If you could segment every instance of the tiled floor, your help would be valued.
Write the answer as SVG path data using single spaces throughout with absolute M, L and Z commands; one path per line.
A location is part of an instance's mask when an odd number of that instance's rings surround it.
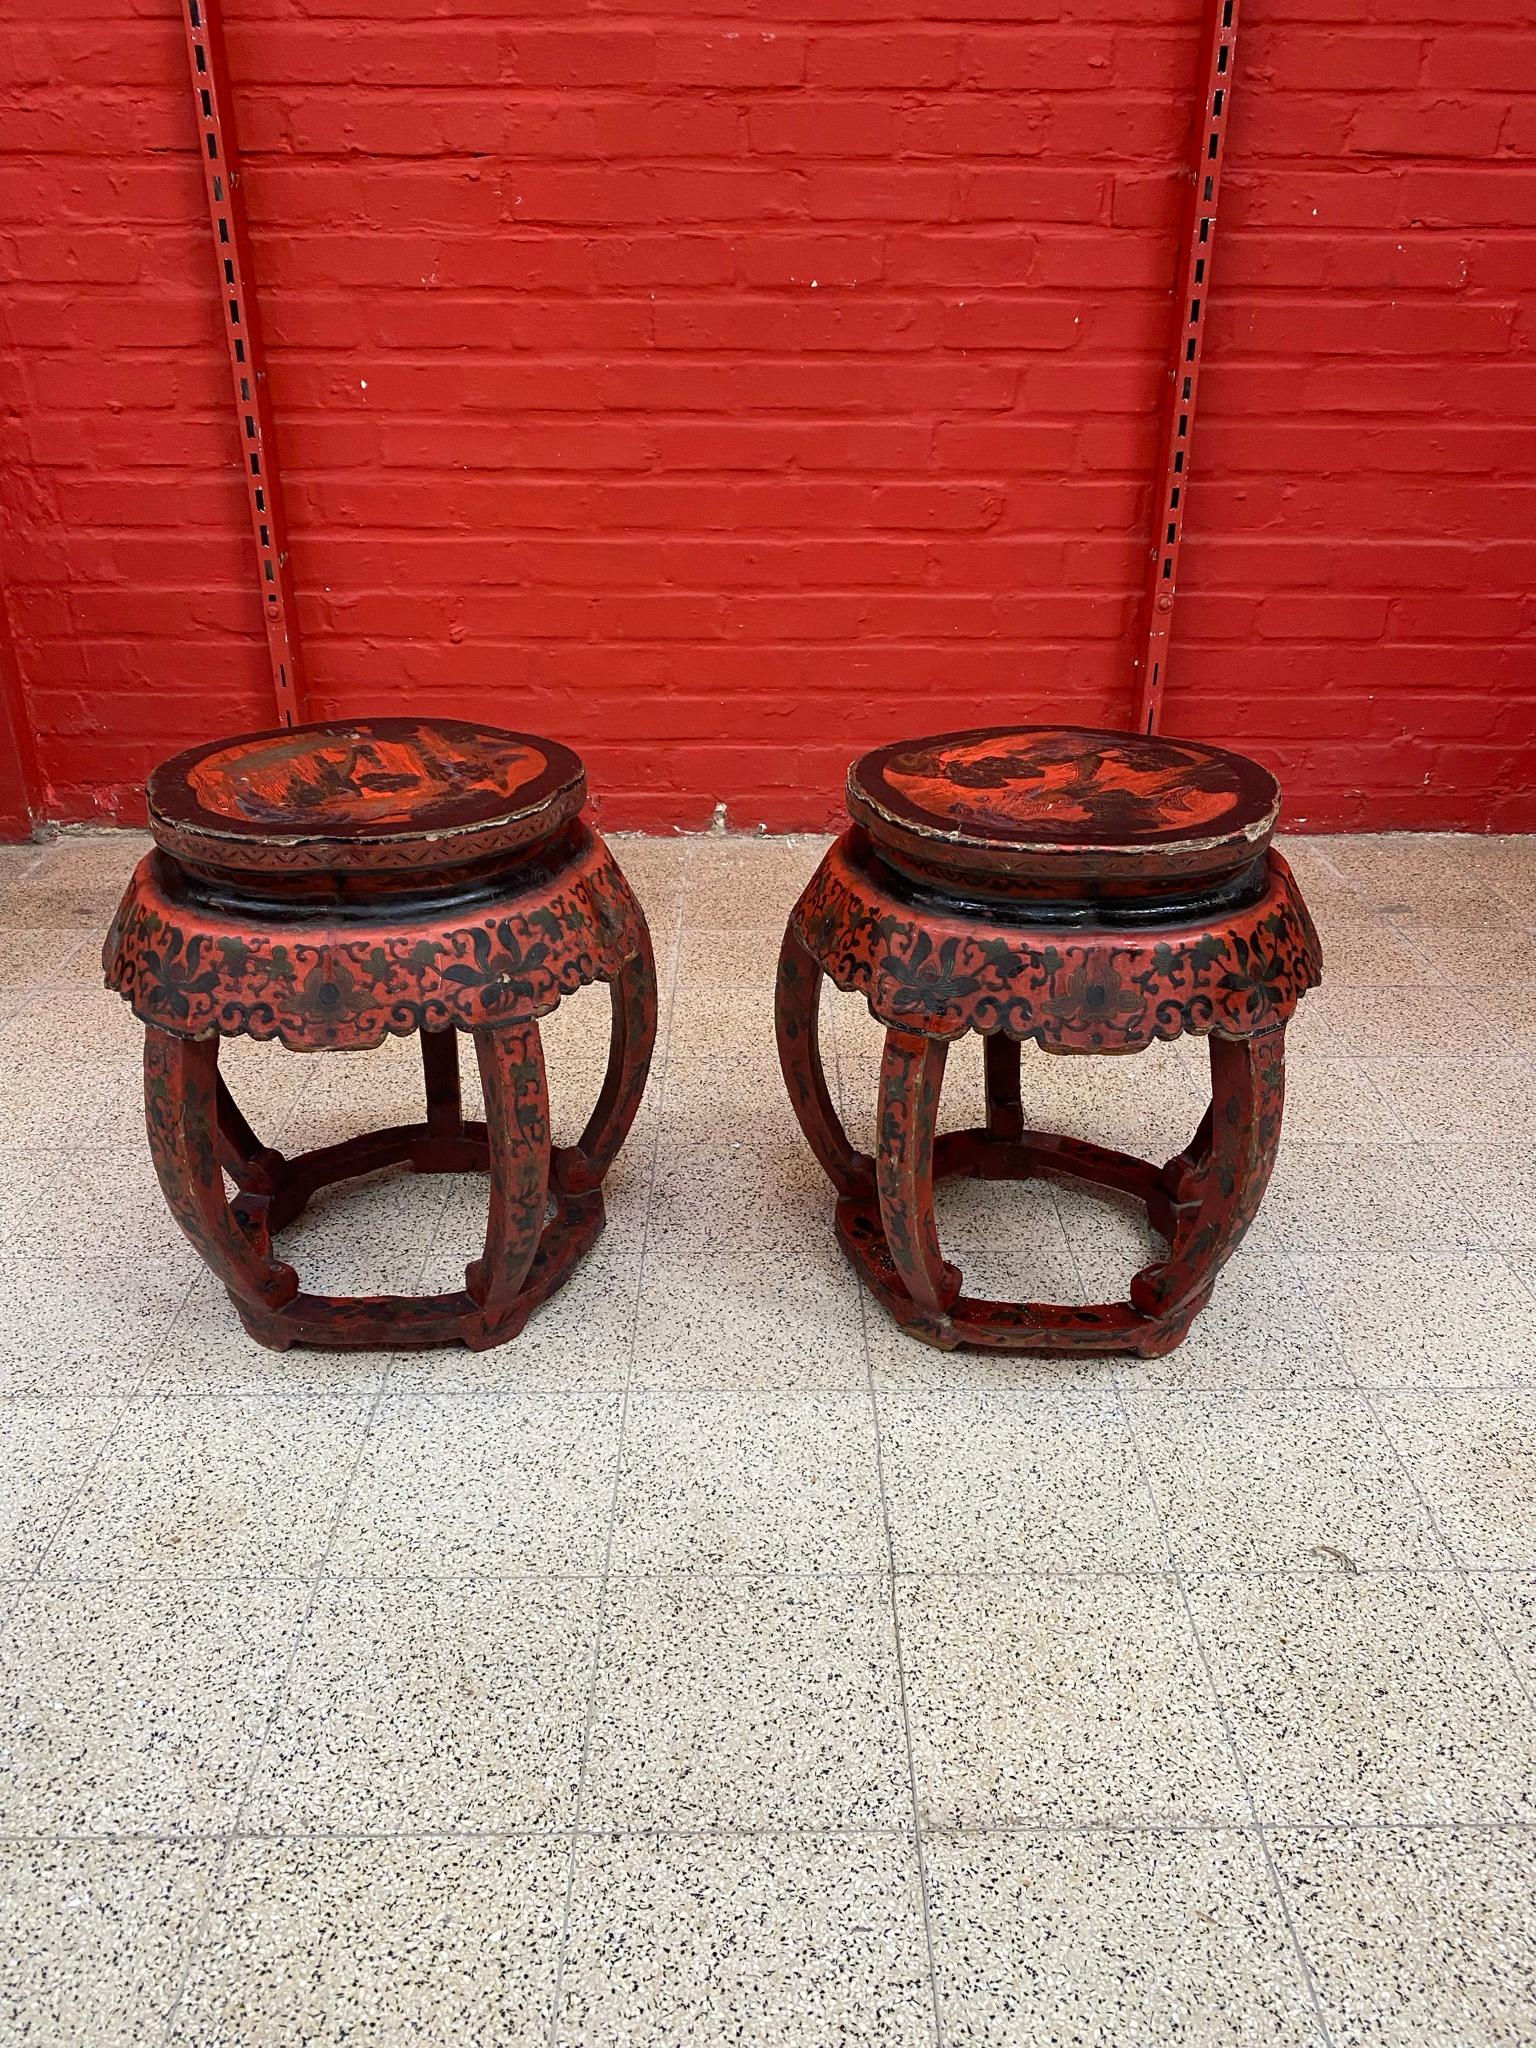
M 1046 1364 L 927 1352 L 866 1305 L 832 1245 L 828 1196 L 788 1113 L 774 1059 L 768 992 L 782 916 L 817 855 L 815 841 L 619 841 L 651 916 L 664 978 L 663 1031 L 646 1107 L 610 1185 L 610 1230 L 573 1284 L 506 1350 L 358 1356 L 254 1348 L 171 1224 L 143 1152 L 133 1021 L 98 985 L 97 944 L 136 844 L 121 834 L 0 852 L 0 2041 L 68 2047 L 249 2044 L 758 2044 L 758 2048 L 1327 2043 L 1343 2048 L 1482 2048 L 1536 2037 L 1536 840 L 1312 840 L 1292 847 L 1330 962 L 1295 1031 L 1287 1143 L 1260 1221 L 1187 1344 L 1165 1361 Z M 1040 1184 L 947 1192 L 945 1234 L 979 1287 L 1090 1298 L 1116 1289 L 1146 1244 L 1126 1214 Z M 476 1239 L 484 1186 L 404 1177 L 338 1193 L 291 1233 L 302 1264 L 336 1288 L 453 1284 Z M 226 1063 L 252 1118 L 292 1149 L 416 1113 L 412 1046 L 323 1060 L 237 1043 Z M 1189 1043 L 1126 1062 L 1026 1059 L 1035 1120 L 1166 1156 L 1197 1119 L 1201 1048 Z M 579 1124 L 606 1046 L 599 997 L 587 991 L 547 1031 L 561 1124 Z M 868 1132 L 876 1033 L 837 998 L 828 1057 L 852 1127 Z M 966 1122 L 980 1086 L 974 1041 L 953 1056 L 946 1110 Z

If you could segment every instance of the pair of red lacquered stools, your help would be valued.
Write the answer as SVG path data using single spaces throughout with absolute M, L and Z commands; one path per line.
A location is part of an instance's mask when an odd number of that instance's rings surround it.
M 503 1343 L 566 1278 L 603 1225 L 602 1183 L 641 1103 L 656 1029 L 656 981 L 646 919 L 611 854 L 585 817 L 585 770 L 573 752 L 545 740 L 452 721 L 382 720 L 304 726 L 195 748 L 158 769 L 148 788 L 154 847 L 134 873 L 104 949 L 107 977 L 144 1023 L 149 1143 L 166 1200 L 256 1338 L 267 1345 L 388 1346 Z M 779 964 L 776 1029 L 785 1078 L 805 1137 L 836 1188 L 838 1237 L 868 1285 L 905 1327 L 930 1343 L 1031 1352 L 1164 1353 L 1180 1342 L 1259 1205 L 1282 1123 L 1284 1026 L 1321 967 L 1316 936 L 1287 865 L 1270 844 L 1280 795 L 1270 775 L 1243 757 L 1193 743 L 1071 728 L 1007 728 L 888 745 L 856 762 L 847 781 L 851 825 L 829 850 L 791 914 Z M 968 1297 L 937 1239 L 933 1182 L 948 1173 L 995 1179 L 1061 1175 L 1138 1198 L 1167 1252 L 1133 1277 L 1128 1302 L 1087 1306 L 1005 1303 Z M 452 1293 L 355 1299 L 308 1293 L 272 1243 L 319 1187 L 403 1161 L 419 1172 L 489 1171 L 485 1246 Z M 376 1047 L 387 1034 L 421 1034 L 425 1118 L 290 1158 L 259 1142 L 218 1072 L 220 1038 L 244 1034 L 304 1051 Z M 1212 1103 L 1186 1149 L 1161 1166 L 1027 1126 L 1019 1084 L 1023 1041 L 1057 1053 L 1127 1053 L 1187 1031 L 1210 1038 Z M 578 987 L 601 980 L 612 990 L 612 1035 L 607 1077 L 576 1144 L 552 1147 L 539 1020 Z M 829 1093 L 818 1048 L 822 976 L 863 996 L 885 1031 L 874 1158 L 851 1145 Z M 946 1049 L 972 1030 L 985 1038 L 985 1114 L 978 1129 L 935 1135 Z M 486 1119 L 462 1115 L 457 1032 L 473 1038 Z

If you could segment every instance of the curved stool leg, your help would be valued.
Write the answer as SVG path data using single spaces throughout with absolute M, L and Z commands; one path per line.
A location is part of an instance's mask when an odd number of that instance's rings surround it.
M 791 929 L 786 931 L 778 963 L 775 1004 L 776 1035 L 781 1066 L 796 1117 L 814 1154 L 842 1198 L 870 1194 L 875 1162 L 852 1145 L 828 1090 L 820 1050 L 820 996 L 822 969 Z
M 1216 1275 L 1238 1245 L 1256 1213 L 1272 1173 L 1281 1129 L 1284 1091 L 1284 1027 L 1246 1040 L 1211 1036 L 1212 1102 L 1191 1146 L 1171 1164 L 1174 1235 L 1170 1258 L 1137 1274 L 1131 1284 L 1131 1303 L 1145 1315 L 1166 1319 L 1197 1310 L 1209 1296 Z
M 498 1341 L 510 1314 L 518 1310 L 518 1297 L 539 1245 L 546 1217 L 550 1162 L 548 1099 L 540 1033 L 536 1020 L 519 1024 L 478 1029 L 473 1033 L 485 1097 L 491 1180 L 488 1222 L 483 1254 L 466 1271 L 467 1292 L 482 1307 L 486 1342 Z
M 942 1258 L 935 1219 L 933 1166 L 936 1120 L 947 1051 L 946 1042 L 891 1028 L 887 1033 L 881 1071 L 878 1118 L 879 1147 L 876 1168 L 880 1215 L 892 1263 L 912 1300 L 927 1311 L 944 1313 L 959 1295 L 962 1276 Z
M 162 1191 L 181 1228 L 237 1304 L 253 1309 L 276 1309 L 299 1292 L 295 1269 L 266 1255 L 265 1243 L 242 1227 L 226 1199 L 220 1163 L 220 1111 L 223 1105 L 218 1087 L 218 1039 L 190 1040 L 152 1025 L 146 1027 L 144 1062 L 146 1120 L 151 1153 Z
M 554 1154 L 553 1171 L 558 1188 L 577 1196 L 598 1190 L 632 1126 L 647 1084 L 657 1029 L 657 991 L 653 952 L 648 931 L 642 929 L 640 947 L 609 985 L 612 1013 L 609 1056 L 602 1086 L 584 1130 L 573 1147 L 562 1147 Z

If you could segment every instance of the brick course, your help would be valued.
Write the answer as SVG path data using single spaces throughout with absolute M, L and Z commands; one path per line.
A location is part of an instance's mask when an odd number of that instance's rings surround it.
M 937 0 L 915 17 L 884 0 L 764 0 L 724 17 L 675 0 L 537 0 L 511 18 L 476 1 L 239 0 L 227 28 L 314 716 L 407 706 L 549 729 L 586 753 L 610 823 L 701 827 L 723 800 L 735 825 L 826 823 L 849 755 L 897 732 L 1004 718 L 1127 721 L 1195 44 L 1196 0 Z M 1271 761 L 1303 826 L 1536 826 L 1536 99 L 1529 0 L 1494 25 L 1464 0 L 1246 0 L 1165 722 Z M 11 634 L 51 817 L 132 817 L 153 760 L 203 735 L 270 723 L 270 695 L 176 7 L 168 0 L 15 0 L 0 34 L 1 551 Z

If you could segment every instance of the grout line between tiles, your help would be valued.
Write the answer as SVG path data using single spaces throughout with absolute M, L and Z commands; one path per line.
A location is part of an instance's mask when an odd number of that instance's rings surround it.
M 211 1829 L 172 1833 L 150 1830 L 0 1830 L 0 1846 L 149 1844 L 174 1847 L 271 1843 L 323 1843 L 384 1844 L 415 1841 L 473 1845 L 478 1843 L 588 1841 L 883 1841 L 911 1845 L 912 1827 L 871 1824 L 854 1826 L 759 1825 L 534 1827 L 459 1829 L 444 1827 L 381 1829 Z M 1350 1821 L 1305 1817 L 1280 1821 L 1190 1820 L 1164 1816 L 1146 1819 L 1120 1815 L 1104 1818 L 935 1823 L 921 1829 L 924 1841 L 945 1842 L 984 1838 L 1035 1838 L 1140 1835 L 1395 1835 L 1460 1837 L 1469 1834 L 1536 1837 L 1536 1820 L 1475 1818 Z
M 1447 1576 L 1455 1576 L 1509 1673 L 1536 1726 L 1536 1694 L 1484 1600 L 1477 1580 L 1481 1576 L 1522 1576 L 1530 1568 L 1518 1566 L 1498 1567 L 1489 1572 L 1465 1566 L 1446 1532 L 1433 1505 L 1419 1483 L 1418 1477 L 1376 1401 L 1381 1390 L 1365 1390 L 1367 1402 L 1378 1425 L 1448 1560 Z
M 298 1659 L 306 1642 L 311 1620 L 325 1583 L 325 1567 L 337 1537 L 352 1486 L 360 1468 L 383 1395 L 382 1385 L 374 1394 L 347 1473 L 337 1489 L 337 1496 L 316 1567 L 309 1579 L 309 1596 L 294 1628 L 288 1651 L 242 1783 L 222 1856 L 210 1876 L 206 1897 L 187 1944 L 184 1963 L 172 1998 L 166 2010 L 161 2033 L 162 2043 L 169 2043 L 217 1900 L 221 1895 L 237 1841 L 242 1839 L 241 1823 L 279 1716 L 286 1704 Z
M 131 1396 L 105 1397 L 117 1401 L 117 1409 L 84 1473 L 61 1509 L 50 1531 L 39 1548 L 36 1559 L 30 1571 L 21 1577 L 20 1583 L 30 1587 L 48 1583 L 42 1577 L 45 1564 L 59 1542 L 68 1524 L 87 1492 L 97 1472 L 125 1428 L 131 1404 Z
M 1177 1568 L 1089 1567 L 1078 1568 L 959 1566 L 921 1569 L 875 1570 L 898 1584 L 954 1580 L 1007 1583 L 1172 1584 L 1179 1576 Z M 114 1572 L 60 1572 L 37 1581 L 35 1573 L 0 1578 L 0 1587 L 16 1594 L 67 1587 L 142 1585 L 310 1585 L 313 1573 L 261 1571 L 248 1568 L 219 1574 L 136 1570 Z M 434 1570 L 425 1567 L 395 1572 L 321 1572 L 326 1589 L 350 1585 L 378 1587 L 444 1585 L 561 1584 L 599 1581 L 604 1575 L 601 1565 L 592 1569 Z M 608 1571 L 609 1580 L 622 1584 L 692 1581 L 715 1583 L 802 1581 L 813 1583 L 867 1584 L 871 1571 L 857 1568 L 721 1568 L 659 1565 Z M 1340 1566 L 1321 1561 L 1296 1565 L 1200 1566 L 1201 1579 L 1240 1580 L 1304 1579 L 1347 1574 L 1351 1579 L 1405 1581 L 1469 1576 L 1453 1562 L 1442 1566 Z M 1536 1566 L 1504 1565 L 1477 1568 L 1478 1577 L 1536 1578 Z
M 593 1625 L 591 1673 L 578 1764 L 562 1912 L 552 1991 L 548 2034 L 549 2048 L 557 2048 L 562 2027 L 563 1990 L 573 1904 L 578 1842 L 583 1838 L 581 1824 L 587 1794 L 591 1744 L 601 1677 L 611 1566 L 624 1464 L 628 1415 L 641 1308 L 644 1297 L 645 1266 L 660 1155 L 660 1122 L 651 1134 L 651 1150 L 630 1329 L 625 1383 L 621 1394 L 614 1471 L 600 1584 Z M 683 931 L 686 927 L 687 885 L 685 865 L 682 902 L 678 922 L 671 938 L 664 1027 L 658 1034 L 662 1045 L 661 1076 L 647 1076 L 648 1084 L 664 1088 L 670 1065 L 671 1025 Z
M 1147 1468 L 1135 1420 L 1118 1385 L 1114 1389 L 1127 1428 L 1143 1486 L 1152 1504 L 1187 1626 L 1204 1676 L 1209 1701 L 1221 1727 L 1249 1814 L 1249 1828 L 1259 1846 L 1273 1898 L 1280 1911 L 1309 1998 L 1320 2039 L 1332 2048 L 1333 2038 L 1310 1955 L 1304 1946 L 1272 1847 L 1264 1832 L 1257 1804 L 1233 1726 L 1190 1598 L 1186 1575 L 1174 1546 L 1163 1507 Z
M 887 1560 L 887 1593 L 892 1627 L 896 1677 L 911 1806 L 911 1840 L 921 1908 L 930 2003 L 930 2017 L 936 2048 L 944 2048 L 945 2036 L 933 1926 L 933 1912 L 930 1879 L 921 1814 L 897 1586 L 894 1538 L 886 1480 L 882 1420 L 869 1328 L 872 1300 L 861 1276 L 856 1276 L 858 1305 L 866 1364 L 867 1387 L 874 1431 L 876 1474 Z M 840 1116 L 846 1121 L 841 1042 L 834 1036 L 833 1053 Z

